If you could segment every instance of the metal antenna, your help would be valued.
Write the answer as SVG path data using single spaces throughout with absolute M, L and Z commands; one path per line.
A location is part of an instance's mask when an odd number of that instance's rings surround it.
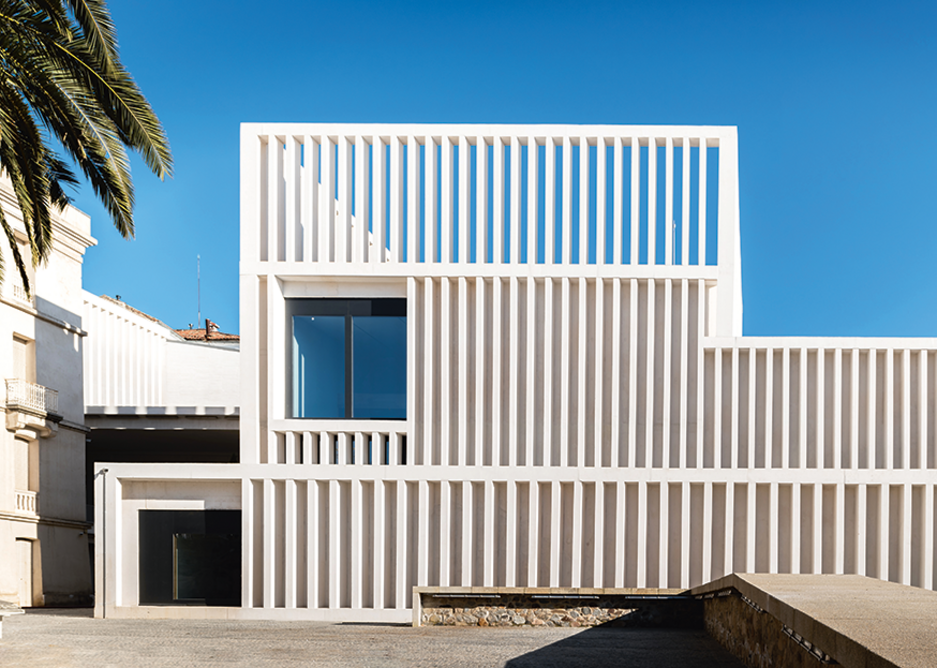
M 197 255 L 197 291 L 198 313 L 198 317 L 197 324 L 201 324 L 201 317 L 200 294 L 200 255 Z

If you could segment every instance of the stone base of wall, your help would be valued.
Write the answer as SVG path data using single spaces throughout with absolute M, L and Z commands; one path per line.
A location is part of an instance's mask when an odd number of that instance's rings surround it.
M 421 625 L 476 626 L 591 627 L 604 624 L 620 626 L 699 626 L 701 607 L 697 601 L 650 601 L 637 603 L 633 598 L 617 596 L 601 596 L 584 600 L 580 598 L 542 598 L 521 594 L 511 594 L 498 597 L 455 597 L 423 595 Z
M 736 593 L 704 600 L 704 624 L 708 633 L 749 668 L 815 668 L 831 662 L 820 658 L 824 653 L 814 648 L 815 654 L 784 632 L 784 625 L 772 615 L 749 604 Z

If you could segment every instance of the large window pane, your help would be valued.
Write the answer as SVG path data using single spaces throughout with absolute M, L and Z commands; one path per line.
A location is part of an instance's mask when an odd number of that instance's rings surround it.
M 345 418 L 345 316 L 293 316 L 293 417 L 308 418 Z
M 380 317 L 354 316 L 353 321 L 353 417 L 361 418 L 406 419 L 406 346 L 407 330 L 405 317 Z

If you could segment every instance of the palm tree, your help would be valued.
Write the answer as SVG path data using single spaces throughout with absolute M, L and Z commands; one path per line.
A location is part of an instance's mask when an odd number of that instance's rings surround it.
M 117 230 L 127 239 L 134 234 L 133 212 L 134 196 L 126 148 L 136 150 L 159 179 L 171 174 L 172 162 L 168 141 L 158 118 L 119 59 L 115 29 L 104 0 L 0 0 L 0 174 L 9 177 L 24 220 L 33 266 L 45 260 L 51 248 L 51 207 L 61 209 L 71 201 L 63 187 L 79 184 L 73 169 L 48 145 L 53 136 L 83 174 L 108 211 Z M 31 290 L 25 267 L 10 224 L 0 209 L 0 226 L 11 248 L 14 261 L 27 290 Z M 3 279 L 3 259 L 0 253 L 0 284 Z

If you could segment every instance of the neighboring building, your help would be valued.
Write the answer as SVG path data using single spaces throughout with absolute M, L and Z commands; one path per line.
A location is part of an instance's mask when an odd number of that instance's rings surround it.
M 1 410 L 4 428 L 0 429 L 0 598 L 26 606 L 90 604 L 92 591 L 91 568 L 87 534 L 91 525 L 86 512 L 84 478 L 75 472 L 84 470 L 86 432 L 83 415 L 81 360 L 83 344 L 81 283 L 83 254 L 93 243 L 88 216 L 70 206 L 53 214 L 53 245 L 47 264 L 28 271 L 33 295 L 27 296 L 6 240 L 0 242 L 6 272 L 0 295 L 0 377 L 5 381 Z M 7 221 L 11 223 L 23 258 L 30 258 L 24 224 L 10 185 L 6 180 L 0 182 L 0 204 Z
M 413 585 L 484 585 L 562 587 L 688 587 L 733 571 L 860 573 L 929 588 L 934 587 L 937 339 L 742 338 L 737 133 L 732 127 L 375 125 L 245 125 L 241 135 L 241 411 L 239 464 L 102 465 L 96 474 L 97 615 L 406 621 Z
M 160 463 L 165 462 L 197 463 L 212 462 L 238 462 L 239 336 L 218 332 L 216 328 L 175 330 L 159 320 L 117 299 L 84 293 L 84 326 L 87 332 L 83 359 L 84 373 L 85 423 L 90 429 L 87 453 L 87 502 L 93 506 L 93 471 L 98 462 Z

